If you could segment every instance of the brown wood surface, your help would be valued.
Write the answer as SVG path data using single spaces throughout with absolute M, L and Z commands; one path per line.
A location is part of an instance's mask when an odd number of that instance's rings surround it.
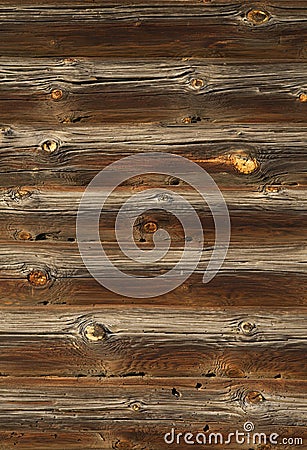
M 174 429 L 179 433 L 220 433 L 226 437 L 251 421 L 257 433 L 279 434 L 278 444 L 254 442 L 209 445 L 220 450 L 307 449 L 306 359 L 307 277 L 306 273 L 307 11 L 306 0 L 249 2 L 218 0 L 75 0 L 1 0 L 0 15 L 0 450 L 91 450 L 159 450 L 192 448 L 181 440 L 179 444 L 165 444 L 164 435 Z M 186 237 L 179 220 L 159 207 L 141 214 L 131 230 L 137 246 L 145 251 L 154 248 L 153 234 L 145 228 L 148 223 L 169 232 L 172 248 L 158 264 L 138 264 L 121 254 L 116 240 L 115 222 L 120 206 L 134 194 L 150 188 L 165 188 L 185 197 L 198 214 L 204 231 L 204 249 L 199 266 L 183 284 L 167 294 L 149 298 L 132 298 L 115 293 L 100 285 L 89 273 L 80 256 L 76 232 L 77 212 L 84 189 L 98 172 L 122 157 L 152 152 L 171 153 L 190 159 L 208 172 L 220 188 L 228 206 L 231 223 L 230 248 L 221 270 L 208 285 L 201 281 L 215 242 L 214 222 L 209 208 L 196 191 L 178 176 L 152 174 L 144 164 L 144 174 L 126 180 L 111 195 L 100 216 L 100 238 L 111 261 L 126 273 L 154 277 L 171 269 L 181 256 Z M 282 443 L 282 437 L 298 439 L 296 444 Z M 190 213 L 183 207 L 180 213 L 185 216 Z M 88 231 L 93 228 L 89 215 Z
M 239 63 L 206 62 L 195 60 L 181 61 L 169 59 L 158 62 L 154 60 L 103 62 L 93 59 L 35 59 L 34 61 L 21 58 L 2 58 L 0 62 L 1 66 L 0 121 L 5 122 L 13 119 L 15 123 L 45 123 L 49 126 L 61 123 L 80 123 L 88 125 L 95 123 L 112 123 L 151 122 L 180 123 L 188 116 L 198 122 L 212 123 L 262 123 L 264 114 L 267 122 L 281 123 L 292 122 L 304 122 L 307 110 L 307 102 L 300 101 L 300 96 L 307 88 L 306 78 L 307 65 L 295 63 L 253 63 L 249 64 Z M 52 93 L 56 88 L 62 90 L 62 98 L 53 100 Z
M 298 1 L 296 5 L 288 1 L 281 4 L 276 1 L 269 5 L 263 5 L 266 19 L 262 22 L 248 20 L 248 13 L 252 8 L 247 3 L 201 2 L 199 4 L 175 3 L 168 4 L 160 1 L 158 5 L 150 4 L 139 6 L 131 4 L 127 10 L 127 6 L 115 1 L 115 6 L 104 7 L 98 2 L 92 9 L 86 5 L 74 8 L 64 4 L 59 7 L 47 8 L 39 5 L 25 6 L 6 5 L 0 10 L 1 38 L 0 51 L 3 56 L 65 56 L 69 57 L 82 56 L 115 58 L 138 57 L 182 57 L 186 58 L 203 57 L 208 58 L 267 59 L 285 59 L 297 61 L 306 60 L 306 4 Z

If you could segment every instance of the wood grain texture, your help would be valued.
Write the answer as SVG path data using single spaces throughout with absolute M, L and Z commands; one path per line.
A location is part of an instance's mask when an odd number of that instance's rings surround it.
M 22 312 L 3 310 L 0 323 L 0 373 L 7 376 L 54 375 L 74 376 L 78 375 L 111 376 L 129 376 L 134 375 L 159 376 L 240 377 L 277 378 L 305 378 L 307 374 L 303 356 L 306 339 L 304 335 L 306 326 L 306 311 L 302 308 L 300 314 L 293 315 L 287 310 L 280 309 L 278 313 L 269 309 L 262 313 L 255 313 L 254 309 L 238 308 L 227 312 L 222 309 L 201 310 L 194 311 L 178 305 L 177 309 L 170 312 L 160 309 L 136 309 L 126 308 L 124 314 L 117 308 L 100 310 L 96 309 L 91 313 L 84 309 L 49 311 L 45 309 L 43 316 L 41 309 Z
M 1 248 L 0 261 L 1 278 L 16 278 L 25 277 L 33 270 L 41 268 L 49 273 L 51 277 L 85 277 L 88 273 L 77 248 L 69 243 L 64 243 L 58 246 L 51 246 L 43 242 L 24 244 L 17 241 L 10 244 L 2 244 Z M 299 244 L 256 246 L 252 248 L 248 246 L 244 247 L 238 245 L 230 248 L 224 262 L 221 272 L 230 274 L 234 271 L 268 271 L 273 274 L 280 272 L 286 274 L 306 274 L 306 243 Z M 119 252 L 118 245 L 109 244 L 104 246 L 105 251 L 110 261 L 121 270 L 131 273 L 137 273 L 141 271 L 147 276 L 159 275 L 171 269 L 179 260 L 183 250 L 182 246 L 171 248 L 167 255 L 154 265 L 139 263 L 135 260 L 129 259 Z M 203 273 L 211 257 L 212 247 L 205 247 L 200 259 L 200 263 L 194 273 Z M 194 266 L 192 259 L 187 259 L 186 267 L 182 269 L 184 274 Z M 101 267 L 97 252 L 93 251 L 92 256 L 97 264 L 97 268 Z M 106 267 L 103 273 L 113 277 L 111 269 Z M 136 251 L 128 247 L 131 251 L 132 257 L 136 255 Z M 187 258 L 190 253 L 187 249 Z M 178 276 L 182 273 L 178 270 Z
M 26 378 L 2 377 L 0 381 L 0 395 L 5 408 L 1 416 L 3 429 L 20 425 L 19 419 L 23 418 L 21 427 L 27 428 L 38 420 L 37 430 L 47 425 L 56 430 L 60 425 L 65 429 L 78 430 L 81 426 L 83 430 L 100 431 L 101 421 L 110 419 L 139 421 L 146 420 L 163 420 L 171 425 L 173 421 L 195 421 L 208 423 L 221 421 L 226 424 L 231 424 L 235 421 L 242 426 L 247 417 L 252 420 L 259 426 L 301 426 L 305 418 L 306 402 L 301 396 L 306 388 L 306 383 L 302 381 L 256 380 L 226 380 L 217 379 L 204 381 L 201 389 L 195 389 L 198 377 L 170 379 L 166 378 L 150 379 L 136 377 L 128 379 L 116 378 L 111 379 L 101 378 L 83 379 Z M 262 400 L 252 401 L 251 392 L 258 393 Z M 180 398 L 172 394 L 173 387 L 181 394 Z M 191 404 L 194 412 L 192 420 L 190 413 Z M 274 417 L 271 414 L 272 410 L 276 411 Z M 9 410 L 15 414 L 8 415 Z
M 152 122 L 179 123 L 190 117 L 192 121 L 209 123 L 277 123 L 281 124 L 289 122 L 304 123 L 307 109 L 307 103 L 300 101 L 300 96 L 307 91 L 307 64 L 281 63 L 213 63 L 196 60 L 181 61 L 175 60 L 156 60 L 106 61 L 85 58 L 47 59 L 0 58 L 0 78 L 2 87 L 0 97 L 0 121 L 22 124 L 44 123 L 49 125 L 81 123 L 85 124 L 148 123 Z M 57 98 L 53 99 L 52 92 L 60 92 Z
M 300 438 L 299 448 L 305 448 L 307 436 L 306 395 L 306 360 L 307 278 L 306 270 L 307 16 L 306 0 L 276 0 L 252 3 L 239 0 L 104 0 L 45 0 L 1 0 L 0 11 L 0 450 L 45 450 L 166 450 L 164 435 L 173 428 L 178 432 L 228 433 L 243 429 L 245 421 L 253 422 L 256 432 L 279 433 L 279 445 L 245 442 L 241 450 L 291 449 L 295 446 L 281 442 L 281 437 Z M 161 208 L 181 193 L 196 210 L 204 231 L 204 248 L 199 266 L 189 278 L 170 293 L 148 299 L 125 297 L 103 287 L 88 273 L 78 249 L 76 230 L 77 212 L 84 189 L 99 171 L 125 156 L 154 152 L 182 155 L 206 170 L 218 185 L 229 207 L 232 229 L 230 247 L 221 270 L 208 285 L 201 280 L 214 246 L 215 231 L 210 209 L 200 196 L 177 175 L 153 175 L 149 162 L 144 163 L 144 173 L 128 179 L 112 193 L 100 217 L 100 238 L 111 262 L 130 275 L 160 276 L 177 264 L 187 237 L 179 221 Z M 171 251 L 156 264 L 140 264 L 127 258 L 119 251 L 114 230 L 116 215 L 127 198 L 151 188 L 170 189 L 170 194 L 154 210 L 144 211 L 134 224 L 132 234 L 139 248 L 145 252 L 154 247 L 153 233 L 145 227 L 149 223 L 168 232 L 172 239 Z M 92 208 L 99 205 L 99 196 L 88 205 L 88 231 L 92 231 Z M 213 448 L 238 450 L 238 444 L 217 444 Z M 182 442 L 175 447 L 185 450 L 191 447 Z M 180 214 L 186 217 L 189 211 L 183 207 Z
M 289 1 L 280 6 L 280 2 L 267 6 L 267 16 L 269 20 L 259 24 L 246 20 L 250 7 L 244 4 L 236 3 L 228 4 L 223 2 L 219 4 L 177 5 L 160 4 L 159 9 L 151 6 L 107 7 L 97 6 L 93 8 L 73 8 L 65 7 L 48 9 L 41 6 L 23 7 L 5 7 L 0 8 L 1 40 L 0 51 L 3 56 L 65 56 L 69 57 L 80 56 L 117 58 L 136 57 L 191 57 L 253 59 L 287 59 L 299 61 L 306 59 L 306 5 L 299 2 L 300 8 L 293 7 Z
M 251 185 L 259 187 L 272 184 L 306 185 L 306 167 L 307 159 L 306 152 L 307 130 L 305 124 L 294 124 L 285 126 L 275 125 L 208 125 L 198 124 L 165 126 L 148 124 L 149 125 L 105 126 L 58 126 L 51 128 L 38 124 L 34 127 L 15 126 L 11 121 L 2 125 L 0 145 L 0 178 L 2 187 L 29 185 L 64 186 L 86 186 L 99 171 L 120 158 L 142 152 L 170 152 L 190 159 L 205 169 L 215 180 L 221 188 L 234 186 Z M 246 155 L 247 159 L 254 159 L 258 165 L 252 173 L 243 173 L 229 160 L 229 155 L 239 155 L 241 151 Z M 150 185 L 156 180 L 145 175 L 129 183 L 133 186 Z M 169 186 L 171 182 L 169 177 L 159 177 L 158 181 Z M 50 149 L 44 146 L 45 142 L 56 145 Z
M 216 276 L 207 286 L 202 283 L 202 274 L 194 274 L 185 282 L 166 296 L 156 296 L 150 300 L 152 305 L 161 306 L 167 309 L 172 309 L 182 306 L 192 307 L 196 309 L 206 307 L 221 307 L 230 308 L 234 306 L 243 307 L 247 306 L 254 307 L 256 311 L 260 308 L 271 307 L 287 307 L 300 308 L 307 305 L 307 295 L 306 291 L 307 278 L 306 274 L 265 271 L 233 270 Z M 26 273 L 22 273 L 19 278 L 0 278 L 0 299 L 2 307 L 7 306 L 14 306 L 18 308 L 27 308 L 33 306 L 43 306 L 51 308 L 61 305 L 82 305 L 90 309 L 96 305 L 115 305 L 124 308 L 128 305 L 148 306 L 148 299 L 130 298 L 112 292 L 103 287 L 91 277 L 56 277 L 44 288 L 35 288 L 28 281 Z

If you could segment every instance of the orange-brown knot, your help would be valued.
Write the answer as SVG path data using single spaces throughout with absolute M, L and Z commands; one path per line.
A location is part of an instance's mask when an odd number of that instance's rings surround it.
M 20 240 L 31 240 L 32 238 L 32 237 L 31 233 L 28 232 L 24 230 L 17 232 L 17 238 Z
M 62 99 L 63 95 L 63 91 L 60 89 L 53 89 L 51 93 L 51 99 L 55 101 L 58 101 Z
M 263 193 L 270 193 L 268 194 L 272 193 L 274 194 L 275 193 L 279 193 L 282 189 L 282 187 L 278 185 L 269 185 L 265 186 L 263 191 L 265 192 Z
M 152 234 L 156 232 L 158 228 L 158 227 L 157 223 L 150 221 L 143 225 L 143 229 L 145 233 L 150 233 Z
M 28 276 L 28 280 L 32 285 L 37 287 L 41 287 L 46 285 L 50 279 L 48 273 L 42 270 L 33 270 Z
M 56 151 L 58 148 L 59 147 L 58 142 L 57 142 L 54 140 L 46 140 L 41 144 L 41 148 L 46 152 L 48 153 L 52 153 Z
M 237 171 L 243 174 L 250 174 L 254 172 L 259 168 L 259 164 L 257 160 L 255 158 L 243 151 L 239 151 L 229 155 L 229 159 L 231 164 L 234 166 Z
M 260 392 L 256 391 L 251 391 L 249 392 L 248 392 L 245 398 L 246 402 L 250 404 L 257 404 L 265 401 L 265 399 L 263 395 Z
M 191 80 L 191 85 L 193 89 L 197 90 L 201 89 L 204 85 L 204 80 L 202 79 L 198 79 L 196 78 Z
M 260 25 L 266 23 L 270 18 L 270 14 L 266 11 L 257 9 L 253 9 L 249 11 L 246 16 L 248 21 L 254 25 Z
M 299 101 L 303 103 L 306 102 L 307 102 L 307 94 L 305 93 L 301 93 L 299 97 Z
M 239 329 L 244 335 L 248 335 L 252 334 L 252 333 L 255 328 L 255 324 L 251 322 L 246 321 L 239 323 Z
M 87 325 L 84 331 L 85 337 L 90 341 L 92 341 L 96 342 L 101 340 L 105 337 L 106 333 L 106 331 L 102 324 L 95 323 L 93 324 Z

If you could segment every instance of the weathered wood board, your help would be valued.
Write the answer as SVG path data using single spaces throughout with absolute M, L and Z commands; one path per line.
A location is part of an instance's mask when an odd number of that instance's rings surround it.
M 307 287 L 306 178 L 307 168 L 307 5 L 305 0 L 250 2 L 218 0 L 137 0 L 73 1 L 1 0 L 0 15 L 0 449 L 63 450 L 143 450 L 188 449 L 192 445 L 184 440 L 184 433 L 201 434 L 209 447 L 225 450 L 307 449 L 306 351 Z M 99 219 L 100 238 L 109 258 L 119 269 L 131 275 L 154 277 L 169 271 L 180 258 L 187 239 L 180 221 L 161 207 L 142 212 L 133 226 L 133 239 L 144 252 L 154 249 L 154 229 L 165 229 L 172 238 L 168 254 L 156 264 L 140 264 L 128 259 L 119 249 L 114 224 L 122 204 L 136 193 L 146 194 L 146 189 L 167 189 L 183 196 L 198 214 L 203 231 L 204 249 L 198 266 L 190 277 L 170 292 L 150 298 L 125 296 L 100 285 L 89 273 L 78 250 L 76 224 L 79 205 L 86 186 L 102 169 L 126 156 L 152 152 L 169 153 L 189 159 L 205 170 L 216 182 L 228 206 L 231 223 L 230 247 L 220 272 L 206 285 L 201 280 L 215 244 L 215 223 L 209 207 L 197 191 L 182 180 L 183 172 L 175 175 L 150 173 L 150 162 L 142 167 L 145 173 L 127 179 L 111 194 Z M 230 433 L 248 431 L 278 436 L 277 443 L 262 440 L 224 443 Z M 88 232 L 93 230 L 92 214 L 88 214 Z M 184 206 L 180 216 L 189 217 L 190 209 Z

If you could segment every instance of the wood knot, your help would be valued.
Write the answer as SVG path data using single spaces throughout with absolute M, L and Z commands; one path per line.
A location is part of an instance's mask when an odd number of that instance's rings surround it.
M 100 324 L 96 323 L 88 325 L 87 325 L 84 331 L 84 334 L 86 338 L 90 341 L 96 342 L 101 340 L 105 338 L 106 334 L 106 330 L 104 326 Z
M 245 335 L 251 335 L 256 327 L 256 326 L 254 323 L 246 321 L 244 321 L 239 324 L 239 331 Z
M 32 234 L 30 232 L 23 230 L 19 231 L 18 231 L 15 236 L 16 236 L 16 239 L 21 240 L 31 240 L 32 238 Z
M 251 24 L 256 25 L 261 25 L 265 23 L 270 19 L 270 14 L 266 11 L 257 9 L 253 9 L 249 11 L 248 10 L 247 16 L 246 14 L 247 19 Z
M 63 98 L 63 91 L 61 89 L 55 88 L 57 89 L 53 89 L 51 93 L 51 99 L 55 101 L 59 101 L 60 100 Z
M 28 189 L 25 187 L 17 187 L 17 188 L 10 191 L 9 191 L 8 195 L 10 199 L 16 202 L 20 202 L 28 198 L 32 195 L 32 192 Z
M 226 376 L 230 378 L 244 378 L 246 376 L 244 371 L 241 369 L 237 367 L 233 367 L 226 370 Z
M 204 87 L 204 83 L 205 84 L 203 79 L 195 78 L 191 80 L 190 84 L 193 89 L 198 90 L 199 90 Z
M 259 392 L 257 391 L 251 391 L 249 392 L 248 392 L 245 398 L 245 401 L 249 404 L 258 404 L 264 402 L 265 400 L 264 396 Z
M 134 402 L 129 405 L 129 406 L 132 410 L 136 412 L 140 411 L 141 407 L 141 404 L 137 402 Z
M 263 193 L 266 194 L 277 194 L 281 192 L 282 191 L 282 187 L 279 185 L 266 185 L 263 189 Z
M 152 234 L 156 232 L 158 228 L 158 226 L 156 222 L 150 221 L 148 222 L 147 222 L 143 225 L 143 229 L 145 233 L 149 233 Z
M 241 152 L 237 152 L 229 155 L 229 159 L 231 164 L 234 166 L 237 171 L 243 174 L 250 174 L 254 172 L 259 168 L 259 164 L 257 160 L 255 158 L 243 151 Z
M 41 145 L 42 150 L 46 152 L 47 153 L 52 153 L 56 151 L 59 147 L 59 145 L 57 141 L 53 140 L 45 140 Z
M 182 123 L 187 124 L 191 124 L 196 123 L 202 120 L 201 119 L 199 116 L 188 116 L 190 117 L 185 117 L 182 119 Z
M 46 286 L 50 279 L 49 275 L 46 271 L 40 270 L 34 270 L 28 275 L 28 279 L 29 283 L 36 287 L 41 287 Z
M 299 101 L 303 103 L 306 102 L 307 102 L 307 94 L 305 93 L 301 93 L 299 97 Z
M 13 136 L 14 133 L 12 128 L 8 126 L 4 126 L 6 127 L 2 127 L 1 130 L 2 135 L 6 137 L 10 137 Z

